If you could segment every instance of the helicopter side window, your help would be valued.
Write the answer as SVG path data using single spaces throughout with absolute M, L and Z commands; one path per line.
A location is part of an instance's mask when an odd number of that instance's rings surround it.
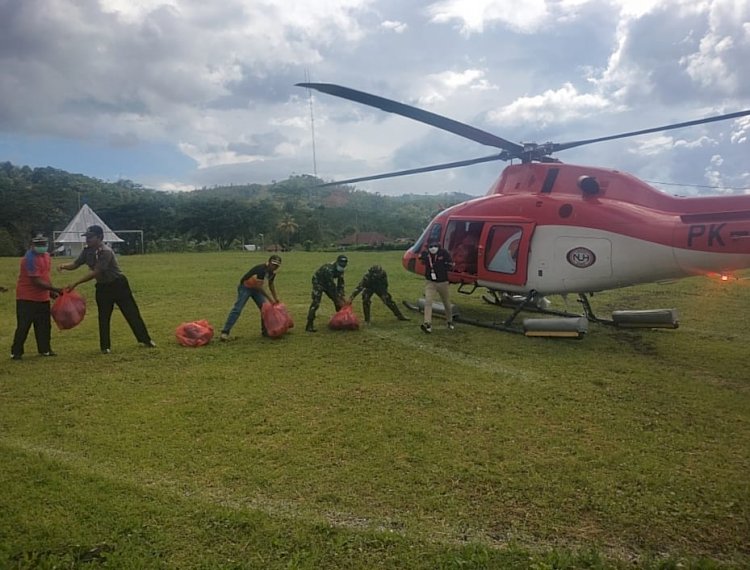
M 515 226 L 493 226 L 489 232 L 485 254 L 485 264 L 490 271 L 508 274 L 514 274 L 517 269 L 518 250 L 522 234 L 522 228 Z
M 479 239 L 483 226 L 483 222 L 472 222 L 460 221 L 452 221 L 447 225 L 445 242 L 447 248 L 450 252 L 454 263 L 454 271 L 473 274 L 477 273 L 477 256 Z

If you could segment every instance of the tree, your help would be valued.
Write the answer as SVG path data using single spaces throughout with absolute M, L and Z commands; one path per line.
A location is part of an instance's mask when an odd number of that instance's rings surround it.
M 278 223 L 277 228 L 278 230 L 285 239 L 285 244 L 290 247 L 291 241 L 292 236 L 296 233 L 299 227 L 291 215 L 288 214 Z

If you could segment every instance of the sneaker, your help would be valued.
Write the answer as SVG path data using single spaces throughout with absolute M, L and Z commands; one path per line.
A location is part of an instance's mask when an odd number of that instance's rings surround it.
M 454 330 L 455 328 L 454 324 L 452 321 L 448 321 L 446 324 L 447 328 L 450 330 Z
M 22 360 L 22 355 L 18 354 L 11 354 L 11 359 L 14 360 Z
M 50 351 L 42 353 L 40 353 L 41 356 L 48 357 L 53 357 L 58 355 L 55 352 L 50 350 Z
M 432 333 L 432 328 L 430 323 L 423 323 L 420 327 L 422 331 L 428 334 Z
M 142 343 L 145 348 L 156 348 L 157 345 L 156 345 L 155 341 L 151 340 L 147 341 L 149 342 Z
M 317 332 L 317 328 L 316 330 L 313 325 L 309 324 L 311 325 L 307 325 L 305 329 L 306 332 L 310 332 L 314 333 Z
M 220 335 L 220 341 L 225 342 L 229 340 L 229 334 L 225 332 L 222 332 Z
M 103 349 L 102 348 L 101 353 L 106 355 L 111 353 L 111 349 L 107 348 L 108 349 Z

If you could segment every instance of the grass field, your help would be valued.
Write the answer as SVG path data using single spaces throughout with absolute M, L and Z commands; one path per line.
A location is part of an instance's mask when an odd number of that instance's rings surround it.
M 234 330 L 235 340 L 190 350 L 175 343 L 174 330 L 181 322 L 207 318 L 219 331 L 234 300 L 236 281 L 262 254 L 238 253 L 131 256 L 120 258 L 158 349 L 139 348 L 118 311 L 113 317 L 113 354 L 99 354 L 92 283 L 78 288 L 89 300 L 89 314 L 77 329 L 52 333 L 56 358 L 37 357 L 32 333 L 22 362 L 8 359 L 15 322 L 13 291 L 0 295 L 0 339 L 6 354 L 0 361 L 0 568 L 749 568 L 750 556 L 750 280 L 721 283 L 704 277 L 602 293 L 592 300 L 601 316 L 614 309 L 677 308 L 682 316 L 679 330 L 628 331 L 593 324 L 583 340 L 537 339 L 466 326 L 423 335 L 416 314 L 409 323 L 398 322 L 376 298 L 373 303 L 373 326 L 357 332 L 333 332 L 324 327 L 333 310 L 327 299 L 319 309 L 317 334 L 303 332 L 312 271 L 335 254 L 294 252 L 286 254 L 276 285 L 298 326 L 280 341 L 260 337 L 258 312 L 250 302 Z M 347 294 L 372 262 L 388 269 L 396 301 L 420 297 L 423 280 L 400 269 L 400 253 L 350 253 Z M 454 299 L 465 314 L 491 320 L 508 313 L 454 292 Z M 1 258 L 0 285 L 14 286 L 19 260 Z M 79 273 L 54 274 L 57 286 L 72 281 Z

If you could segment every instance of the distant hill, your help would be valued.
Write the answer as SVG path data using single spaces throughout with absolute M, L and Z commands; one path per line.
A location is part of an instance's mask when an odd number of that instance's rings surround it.
M 401 243 L 417 237 L 435 214 L 444 208 L 473 197 L 462 193 L 447 193 L 433 196 L 409 194 L 395 197 L 365 192 L 352 186 L 314 187 L 324 181 L 311 176 L 296 176 L 268 185 L 256 184 L 221 186 L 180 193 L 157 191 L 128 180 L 109 182 L 49 167 L 33 168 L 2 162 L 0 168 L 0 255 L 19 255 L 26 247 L 32 232 L 42 231 L 49 235 L 64 228 L 84 202 L 93 208 L 113 230 L 143 229 L 146 251 L 161 251 L 168 249 L 226 249 L 246 243 L 277 244 L 285 247 L 330 248 L 342 238 L 355 232 L 378 232 Z M 135 234 L 121 236 L 128 241 L 123 247 L 125 253 L 141 251 Z

